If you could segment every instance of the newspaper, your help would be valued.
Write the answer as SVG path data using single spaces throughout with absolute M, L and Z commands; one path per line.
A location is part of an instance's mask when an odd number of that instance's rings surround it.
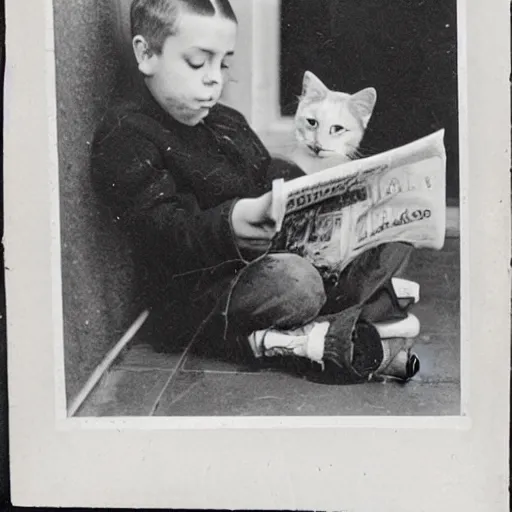
M 282 179 L 273 181 L 272 196 L 272 215 L 278 230 L 272 246 L 274 252 L 285 251 L 299 254 L 310 261 L 320 272 L 325 279 L 338 275 L 351 261 L 364 251 L 389 242 L 407 242 L 418 248 L 442 249 L 444 243 L 446 218 L 446 154 L 444 144 L 444 129 L 393 150 L 333 167 L 315 174 L 308 175 L 286 182 Z

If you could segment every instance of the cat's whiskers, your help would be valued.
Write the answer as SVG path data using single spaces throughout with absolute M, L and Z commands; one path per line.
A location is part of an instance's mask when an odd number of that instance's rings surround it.
M 353 149 L 347 152 L 347 155 L 350 160 L 355 160 L 364 157 L 363 153 L 359 150 L 356 148 Z
M 369 157 L 377 153 L 378 151 L 370 147 L 357 147 L 359 148 L 355 148 L 355 153 L 357 156 L 357 158 L 364 158 Z

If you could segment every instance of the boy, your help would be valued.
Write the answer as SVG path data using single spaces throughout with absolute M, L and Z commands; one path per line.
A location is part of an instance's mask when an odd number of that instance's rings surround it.
M 326 286 L 315 268 L 299 256 L 291 254 L 267 254 L 276 227 L 269 216 L 272 178 L 300 176 L 301 170 L 288 163 L 272 159 L 240 113 L 218 103 L 235 48 L 237 20 L 228 0 L 134 0 L 131 7 L 132 43 L 142 81 L 130 97 L 109 110 L 97 132 L 93 146 L 92 177 L 97 192 L 131 241 L 146 300 L 152 308 L 166 307 L 170 329 L 169 342 L 176 344 L 192 337 L 206 338 L 209 342 L 222 341 L 226 353 L 238 344 L 252 357 L 291 356 L 319 363 L 321 380 L 331 382 L 367 379 L 372 373 L 393 374 L 408 379 L 418 370 L 418 360 L 406 350 L 395 350 L 389 357 L 390 342 L 381 340 L 379 331 L 382 320 L 400 320 L 392 333 L 397 336 L 416 335 L 418 326 L 397 298 L 389 280 L 405 263 L 411 248 L 402 244 L 392 244 L 366 253 L 349 265 L 335 285 Z

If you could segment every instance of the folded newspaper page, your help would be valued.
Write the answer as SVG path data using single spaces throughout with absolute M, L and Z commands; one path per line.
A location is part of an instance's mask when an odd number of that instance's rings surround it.
M 297 253 L 310 261 L 325 278 L 338 274 L 356 257 L 364 251 L 388 242 L 407 242 L 418 248 L 442 249 L 444 243 L 446 216 L 446 156 L 444 144 L 444 129 L 402 147 L 363 159 L 356 160 L 286 182 L 282 179 L 273 181 L 272 213 L 278 232 L 273 242 L 272 250 Z

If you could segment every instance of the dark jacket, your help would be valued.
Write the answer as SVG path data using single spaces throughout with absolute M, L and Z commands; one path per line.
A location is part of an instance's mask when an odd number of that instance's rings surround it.
M 232 208 L 237 198 L 256 197 L 270 189 L 272 178 L 289 173 L 300 175 L 299 168 L 280 166 L 277 172 L 268 152 L 240 113 L 223 105 L 216 105 L 202 123 L 193 127 L 181 124 L 166 113 L 153 98 L 145 86 L 141 86 L 131 97 L 118 103 L 107 112 L 95 135 L 92 150 L 92 178 L 95 189 L 101 200 L 111 211 L 113 219 L 129 237 L 134 251 L 142 291 L 148 304 L 170 300 L 180 303 L 180 310 L 187 312 L 189 302 L 202 290 L 235 274 L 244 264 L 235 242 L 230 219 Z

